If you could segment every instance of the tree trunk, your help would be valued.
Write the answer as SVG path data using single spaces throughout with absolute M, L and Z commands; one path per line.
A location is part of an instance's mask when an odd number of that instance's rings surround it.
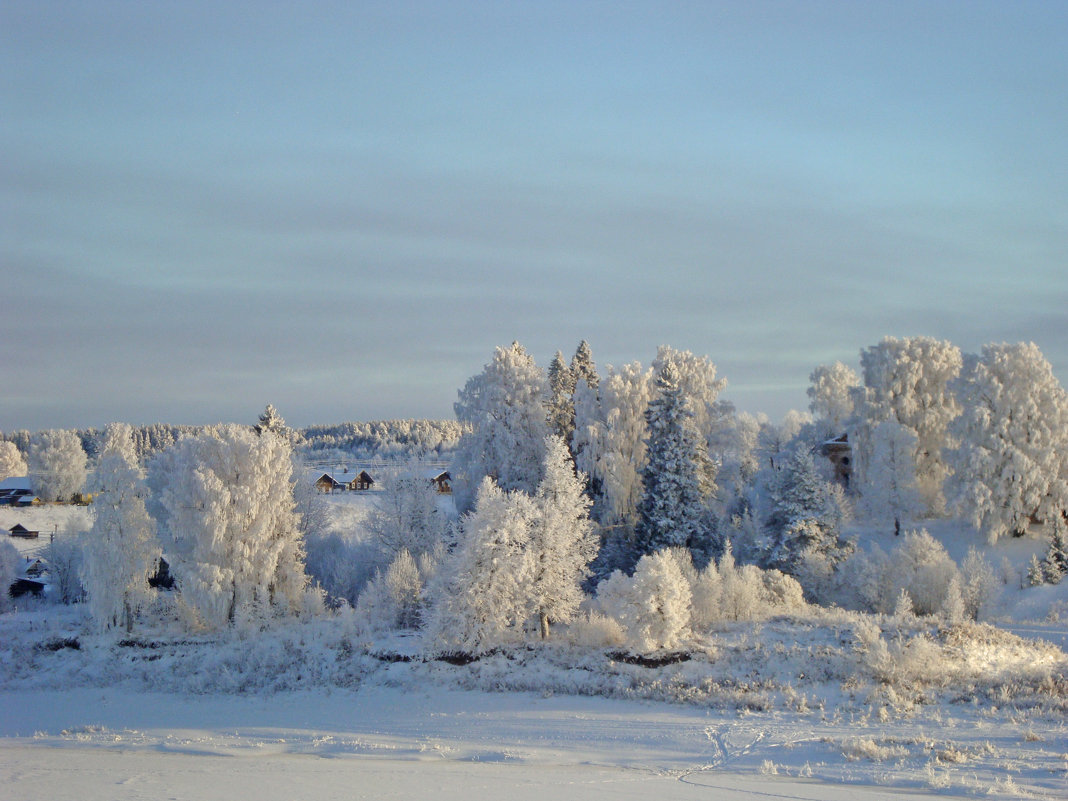
M 548 639 L 550 635 L 549 618 L 545 612 L 539 612 L 540 628 L 540 634 L 542 639 Z

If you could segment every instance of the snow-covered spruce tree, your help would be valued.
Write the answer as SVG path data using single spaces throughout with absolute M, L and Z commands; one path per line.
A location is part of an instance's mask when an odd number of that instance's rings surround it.
M 561 351 L 557 351 L 548 369 L 548 394 L 546 405 L 549 431 L 570 443 L 575 427 L 575 410 L 573 396 L 576 384 L 575 377 L 566 364 Z
M 893 520 L 895 534 L 900 534 L 901 522 L 920 514 L 923 508 L 915 476 L 915 452 L 917 440 L 915 433 L 896 422 L 887 420 L 875 425 L 871 432 L 870 452 L 867 469 L 859 486 L 863 509 L 872 519 Z
M 841 538 L 841 528 L 847 517 L 847 508 L 841 488 L 826 481 L 817 471 L 810 453 L 804 450 L 797 450 L 777 473 L 771 487 L 771 512 L 765 523 L 767 538 L 766 550 L 763 560 L 765 566 L 777 569 L 789 574 L 796 574 L 805 560 L 814 558 L 826 562 L 831 568 L 853 551 L 853 545 Z
M 433 601 L 426 630 L 428 649 L 437 653 L 458 651 L 480 653 L 522 638 L 523 625 L 530 615 L 530 585 L 533 574 L 531 531 L 536 514 L 533 500 L 524 492 L 504 492 L 487 475 L 479 486 L 474 509 L 463 518 L 455 547 L 439 569 L 431 593 Z
M 1053 374 L 1051 366 L 1034 343 L 985 345 L 980 356 L 969 355 L 965 370 L 956 386 L 964 411 L 950 429 L 960 445 L 946 453 L 954 474 L 946 484 L 951 507 L 966 517 L 993 542 L 1008 534 L 1024 534 L 1032 517 L 1046 520 L 1068 508 L 1068 395 Z
M 457 419 L 471 428 L 460 440 L 451 471 L 454 479 L 454 499 L 460 512 L 470 508 L 473 490 L 478 487 L 482 478 L 488 476 L 505 491 L 518 490 L 533 494 L 539 480 L 545 438 L 548 430 L 543 402 L 546 392 L 545 374 L 517 341 L 507 348 L 497 347 L 493 358 L 480 374 L 468 379 L 454 406 Z
M 581 584 L 590 572 L 588 566 L 597 553 L 597 542 L 589 516 L 590 501 L 584 493 L 584 475 L 576 474 L 565 444 L 558 436 L 547 437 L 542 478 L 534 500 L 536 512 L 531 529 L 529 550 L 533 564 L 528 596 L 538 621 L 541 638 L 549 638 L 550 622 L 566 623 L 571 621 L 584 597 Z
M 589 387 L 595 391 L 599 390 L 599 378 L 597 373 L 590 346 L 587 341 L 583 340 L 576 349 L 569 368 L 571 374 L 576 385 L 581 381 L 585 382 Z
M 80 438 L 73 431 L 61 430 L 47 430 L 39 432 L 32 438 L 29 456 L 29 467 L 34 480 L 35 490 L 42 499 L 49 501 L 69 499 L 83 488 L 87 475 L 87 457 Z
M 1040 586 L 1046 583 L 1045 574 L 1042 563 L 1038 559 L 1037 555 L 1032 554 L 1027 570 L 1027 586 Z
M 15 476 L 26 476 L 28 473 L 28 466 L 19 449 L 13 442 L 7 441 L 0 441 L 0 480 Z
M 656 379 L 657 396 L 652 400 L 646 413 L 648 432 L 647 448 L 648 460 L 642 472 L 644 491 L 638 507 L 638 520 L 636 530 L 636 558 L 666 548 L 679 546 L 702 550 L 707 549 L 708 517 L 701 480 L 702 444 L 693 422 L 693 415 L 679 382 L 679 375 L 670 359 L 663 366 Z
M 726 386 L 726 380 L 718 378 L 716 365 L 706 356 L 698 356 L 689 351 L 680 351 L 666 345 L 661 345 L 652 366 L 658 376 L 669 362 L 674 367 L 681 393 L 693 417 L 693 425 L 698 437 L 698 466 L 702 496 L 707 503 L 718 495 L 716 480 L 719 463 L 723 460 L 721 452 L 730 440 L 731 419 L 735 413 L 732 405 L 718 400 L 718 396 Z
M 431 482 L 421 474 L 417 465 L 413 464 L 383 481 L 383 491 L 377 495 L 367 518 L 366 527 L 379 554 L 379 565 L 389 565 L 404 549 L 416 560 L 423 554 L 434 552 L 444 540 L 448 522 L 439 504 L 439 495 Z
M 1050 538 L 1050 543 L 1042 563 L 1044 578 L 1048 584 L 1058 584 L 1068 573 L 1068 526 L 1062 514 L 1054 513 L 1047 522 L 1047 528 Z
M 854 467 L 862 482 L 871 443 L 870 433 L 876 424 L 885 420 L 895 420 L 917 436 L 915 475 L 919 492 L 928 514 L 937 515 L 944 513 L 943 483 L 950 471 L 943 458 L 943 451 L 953 443 L 947 436 L 948 425 L 960 412 L 960 404 L 950 386 L 961 370 L 962 360 L 960 350 L 949 342 L 922 336 L 898 339 L 890 337 L 860 352 L 864 386 L 855 395 L 858 422 L 850 437 L 853 444 Z
M 258 423 L 254 427 L 257 433 L 261 433 L 269 431 L 284 438 L 288 438 L 288 430 L 285 421 L 272 404 L 268 403 L 264 411 L 259 417 Z
M 158 564 L 160 549 L 155 538 L 155 527 L 146 510 L 144 476 L 134 451 L 131 426 L 124 424 L 111 424 L 106 428 L 103 448 L 88 485 L 94 496 L 93 507 L 95 515 L 91 529 L 83 543 L 82 582 L 87 594 L 91 614 L 99 629 L 104 630 L 121 627 L 128 631 L 132 630 L 136 609 L 145 599 L 149 590 L 148 580 Z
M 860 386 L 860 378 L 856 372 L 838 360 L 833 365 L 820 365 L 810 375 L 811 386 L 807 390 L 807 395 L 811 399 L 809 409 L 817 420 L 824 420 L 831 429 L 840 433 L 854 413 L 854 397 L 856 388 Z
M 303 608 L 307 584 L 303 546 L 294 509 L 291 451 L 287 441 L 269 431 L 258 435 L 251 428 L 225 424 L 182 439 L 151 461 L 147 479 L 151 492 L 151 510 L 158 524 L 164 550 L 180 589 L 183 602 L 197 614 L 203 626 L 217 630 L 238 621 L 259 622 L 273 615 L 292 613 Z
M 689 632 L 691 597 L 690 586 L 673 554 L 667 549 L 656 553 L 643 555 L 637 564 L 633 576 L 628 577 L 618 570 L 598 587 L 598 602 L 605 614 L 618 621 L 626 633 L 628 644 L 640 653 L 676 647 Z

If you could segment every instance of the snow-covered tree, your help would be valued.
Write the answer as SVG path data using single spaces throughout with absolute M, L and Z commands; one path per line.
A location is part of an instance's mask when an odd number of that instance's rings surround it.
M 1058 584 L 1068 573 L 1068 526 L 1062 514 L 1054 514 L 1047 523 L 1050 539 L 1050 543 L 1042 563 L 1044 576 L 1047 583 L 1052 584 Z
M 952 443 L 947 437 L 948 426 L 960 411 L 960 405 L 950 386 L 962 369 L 961 351 L 949 342 L 922 336 L 898 339 L 890 337 L 860 352 L 865 387 L 854 395 L 859 422 L 851 438 L 855 469 L 863 476 L 870 450 L 870 432 L 879 421 L 894 420 L 915 433 L 917 438 L 915 474 L 920 495 L 929 514 L 941 514 L 944 510 L 943 483 L 950 471 L 944 461 L 943 450 Z
M 596 392 L 599 387 L 599 378 L 597 373 L 590 346 L 584 339 L 579 345 L 572 359 L 569 370 L 576 385 L 580 382 L 584 382 Z
M 148 580 L 157 566 L 160 552 L 154 533 L 154 525 L 146 510 L 144 476 L 135 454 L 131 426 L 124 424 L 111 424 L 106 428 L 104 446 L 89 482 L 90 491 L 94 494 L 94 522 L 85 540 L 82 568 L 82 581 L 87 593 L 91 613 L 101 631 L 122 626 L 127 631 L 132 630 L 135 611 L 148 594 Z
M 708 531 L 707 512 L 701 485 L 701 466 L 706 456 L 693 420 L 693 413 L 679 381 L 679 376 L 669 359 L 663 366 L 656 378 L 657 395 L 651 402 L 646 414 L 648 430 L 647 450 L 648 460 L 642 472 L 644 491 L 639 505 L 636 532 L 637 556 L 672 547 L 705 548 Z
M 427 640 L 432 650 L 479 653 L 521 638 L 522 628 L 530 613 L 529 590 L 534 568 L 531 550 L 531 531 L 536 515 L 533 499 L 524 492 L 504 492 L 487 475 L 479 486 L 474 509 L 464 517 L 456 545 L 439 570 L 431 595 L 434 600 L 427 627 Z
M 377 495 L 365 524 L 380 555 L 380 565 L 389 565 L 402 550 L 407 550 L 415 560 L 423 554 L 434 552 L 444 540 L 449 521 L 440 506 L 440 497 L 431 482 L 421 474 L 418 466 L 413 464 L 383 481 L 383 491 Z
M 28 473 L 28 466 L 19 449 L 13 442 L 7 441 L 0 441 L 0 480 L 14 476 L 26 476 Z
M 641 471 L 646 461 L 646 438 L 648 434 L 646 414 L 652 395 L 652 372 L 636 361 L 617 370 L 609 366 L 607 375 L 600 385 L 600 398 L 583 383 L 576 391 L 576 427 L 573 451 L 578 469 L 591 477 L 598 487 L 594 509 L 596 516 L 605 525 L 632 524 L 636 521 L 638 504 L 642 495 Z
M 561 351 L 557 351 L 548 369 L 548 397 L 546 403 L 548 424 L 550 432 L 559 436 L 570 444 L 575 425 L 575 410 L 573 397 L 576 385 L 575 377 L 565 362 Z
M 84 546 L 86 534 L 71 523 L 64 530 L 57 533 L 47 547 L 46 554 L 51 588 L 57 600 L 64 604 L 81 603 L 85 598 L 85 589 L 81 581 Z
M 811 454 L 799 449 L 777 473 L 771 487 L 771 512 L 765 524 L 768 537 L 764 559 L 765 565 L 790 573 L 796 573 L 804 560 L 817 557 L 828 561 L 831 567 L 853 551 L 852 545 L 841 538 L 841 528 L 848 515 L 847 508 L 841 488 L 825 480 L 816 469 Z
M 247 427 L 226 424 L 183 439 L 151 461 L 148 476 L 154 514 L 172 571 L 179 584 L 183 600 L 208 628 L 219 628 L 237 621 L 257 621 L 274 614 L 294 613 L 304 607 L 307 583 L 302 542 L 294 509 L 291 451 L 287 441 L 269 431 L 259 435 Z
M 558 436 L 551 435 L 546 442 L 543 476 L 534 499 L 535 515 L 531 529 L 529 550 L 533 563 L 528 597 L 538 619 L 541 638 L 548 638 L 550 622 L 570 622 L 585 596 L 580 584 L 589 574 L 588 566 L 597 553 L 597 542 L 589 516 L 590 501 L 583 492 L 584 476 L 575 472 L 565 444 Z
M 1036 555 L 1032 554 L 1031 558 L 1028 564 L 1027 573 L 1027 584 L 1030 586 L 1040 586 L 1046 583 L 1045 572 L 1042 564 Z
M 256 433 L 261 433 L 269 431 L 284 438 L 288 437 L 288 430 L 285 421 L 272 404 L 267 404 L 263 413 L 261 414 L 255 427 Z
M 34 478 L 35 490 L 42 499 L 50 501 L 68 499 L 83 489 L 87 475 L 87 457 L 80 438 L 73 431 L 61 430 L 44 430 L 35 435 L 31 441 L 29 456 L 30 471 Z
M 598 602 L 605 613 L 618 621 L 626 633 L 628 644 L 637 651 L 645 652 L 674 647 L 689 633 L 690 611 L 692 597 L 689 585 L 672 553 L 666 550 L 643 555 L 636 565 L 633 577 L 628 577 L 618 570 L 598 587 Z
M 915 433 L 895 421 L 887 420 L 875 425 L 871 432 L 870 454 L 860 489 L 864 509 L 871 518 L 893 519 L 895 534 L 900 534 L 901 521 L 920 514 L 922 506 L 915 475 L 915 452 L 917 440 Z
M 428 576 L 423 573 L 416 561 L 407 550 L 401 550 L 384 574 L 380 573 L 369 583 L 359 597 L 356 607 L 357 615 L 373 630 L 386 630 L 395 628 L 412 629 L 420 625 L 427 604 L 426 587 Z
M 481 373 L 467 381 L 454 406 L 457 419 L 471 427 L 459 442 L 452 469 L 456 506 L 464 511 L 470 506 L 471 492 L 488 475 L 504 491 L 520 490 L 532 495 L 539 481 L 544 442 L 548 429 L 543 401 L 546 393 L 545 374 L 517 341 L 507 348 L 498 347 L 491 362 L 486 365 Z
M 968 552 L 960 567 L 961 583 L 966 615 L 970 620 L 983 620 L 996 603 L 1001 584 L 991 566 L 979 551 L 974 546 L 969 548 Z
M 955 473 L 946 486 L 951 506 L 972 521 L 993 542 L 1005 535 L 1025 533 L 1031 518 L 1048 519 L 1068 508 L 1068 395 L 1053 374 L 1051 366 L 1034 343 L 985 345 L 980 356 L 969 356 L 967 366 L 956 387 L 964 410 L 951 429 L 960 445 L 946 454 Z
M 16 547 L 9 540 L 0 540 L 0 612 L 6 612 L 12 607 L 12 600 L 8 590 L 12 585 L 23 562 L 23 558 Z
M 698 437 L 700 458 L 698 464 L 702 494 L 706 501 L 714 498 L 717 494 L 716 478 L 718 466 L 723 461 L 721 452 L 730 440 L 730 421 L 734 412 L 733 405 L 717 400 L 727 383 L 725 379 L 717 378 L 717 367 L 707 356 L 698 356 L 689 351 L 681 351 L 662 344 L 653 363 L 654 374 L 659 375 L 669 362 L 676 372 L 681 394 L 693 416 L 693 424 Z
M 831 429 L 839 432 L 853 415 L 855 390 L 860 386 L 860 378 L 856 372 L 842 362 L 838 361 L 831 365 L 820 365 L 810 375 L 811 386 L 807 390 L 807 395 L 811 399 L 809 408 L 816 419 L 826 421 Z

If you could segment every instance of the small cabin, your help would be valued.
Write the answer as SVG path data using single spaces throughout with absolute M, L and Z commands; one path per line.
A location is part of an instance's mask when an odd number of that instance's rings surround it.
M 362 491 L 371 489 L 374 483 L 373 478 L 365 471 L 361 470 L 349 483 L 349 489 Z
M 21 524 L 17 524 L 10 529 L 10 536 L 26 539 L 37 539 L 39 536 L 39 532 L 30 530 L 26 528 Z
M 432 471 L 427 475 L 427 479 L 434 488 L 439 494 L 452 494 L 451 481 L 451 475 L 446 471 Z
M 849 488 L 852 469 L 852 458 L 851 447 L 846 433 L 837 438 L 826 441 L 820 447 L 820 453 L 829 460 L 832 466 L 835 480 L 841 484 L 847 489 Z
M 313 483 L 319 491 L 324 493 L 344 489 L 345 486 L 328 473 L 322 473 Z

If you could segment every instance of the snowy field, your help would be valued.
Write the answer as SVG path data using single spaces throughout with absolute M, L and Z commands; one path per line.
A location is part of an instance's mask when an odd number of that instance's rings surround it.
M 506 649 L 464 666 L 423 659 L 417 636 L 375 637 L 362 630 L 351 612 L 264 631 L 239 631 L 216 637 L 179 635 L 164 622 L 139 628 L 129 640 L 92 634 L 84 609 L 24 599 L 17 612 L 0 615 L 0 771 L 3 799 L 154 799 L 511 798 L 707 798 L 750 799 L 1068 798 L 1068 582 L 1055 587 L 1005 588 L 996 625 L 947 626 L 936 621 L 825 611 L 758 622 L 726 623 L 685 645 L 689 660 L 655 667 L 626 664 L 612 649 L 575 646 L 561 628 L 551 644 Z M 3 511 L 0 526 L 23 524 L 42 531 L 42 540 L 18 544 L 40 548 L 48 531 L 88 525 L 87 510 L 79 506 Z M 350 493 L 329 497 L 331 530 L 358 539 L 373 495 Z M 952 521 L 938 521 L 931 529 L 957 560 L 978 540 L 973 530 Z M 1025 538 L 982 547 L 992 564 L 1006 558 L 1016 571 L 1042 543 Z M 893 532 L 857 530 L 863 545 L 893 549 Z

